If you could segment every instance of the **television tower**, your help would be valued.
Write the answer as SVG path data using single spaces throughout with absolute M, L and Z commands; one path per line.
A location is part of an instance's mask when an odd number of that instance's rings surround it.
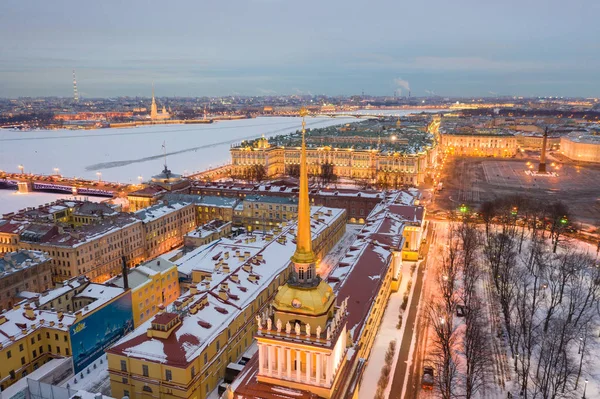
M 75 103 L 79 101 L 79 97 L 77 88 L 77 84 L 76 79 L 75 70 L 73 70 L 73 84 L 74 96 L 73 98 Z

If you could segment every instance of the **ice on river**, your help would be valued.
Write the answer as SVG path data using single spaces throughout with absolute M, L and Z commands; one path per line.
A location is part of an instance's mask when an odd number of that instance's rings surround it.
M 161 171 L 163 166 L 162 145 L 166 141 L 168 167 L 175 173 L 192 173 L 229 161 L 229 149 L 231 144 L 247 139 L 293 132 L 300 128 L 301 120 L 297 117 L 265 117 L 261 118 L 214 122 L 204 125 L 160 125 L 118 129 L 76 130 L 56 130 L 18 131 L 0 130 L 0 170 L 19 172 L 18 165 L 23 165 L 25 173 L 52 174 L 57 167 L 64 176 L 96 179 L 99 171 L 102 180 L 137 183 L 140 175 L 144 180 Z M 307 127 L 314 128 L 356 122 L 356 118 L 307 118 Z

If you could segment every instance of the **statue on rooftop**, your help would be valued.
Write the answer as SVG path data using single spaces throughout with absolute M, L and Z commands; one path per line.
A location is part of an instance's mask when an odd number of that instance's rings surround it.
M 271 330 L 272 326 L 272 320 L 269 318 L 267 318 L 267 330 Z
M 291 333 L 291 323 L 290 325 L 289 320 L 286 324 L 286 333 L 289 334 Z
M 308 337 L 312 336 L 311 335 L 311 329 L 310 324 L 307 323 L 305 327 L 306 331 L 307 338 Z
M 316 336 L 319 340 L 320 338 L 320 336 L 322 331 L 321 326 L 318 326 L 316 330 Z
M 282 327 L 282 323 L 280 319 L 278 319 L 276 323 L 277 331 L 279 334 L 281 331 Z
M 296 322 L 295 327 L 295 331 L 297 336 L 299 336 L 301 331 L 299 323 Z
M 258 315 L 256 315 L 256 319 L 259 331 L 260 330 L 262 329 L 262 324 L 261 317 Z

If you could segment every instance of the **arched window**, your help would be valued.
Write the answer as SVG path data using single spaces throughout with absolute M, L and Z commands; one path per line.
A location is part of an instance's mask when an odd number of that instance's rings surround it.
M 153 392 L 150 386 L 146 385 L 143 387 L 143 391 L 151 393 Z
M 298 271 L 298 276 L 300 280 L 304 280 L 305 276 L 304 278 L 304 268 L 300 267 Z
M 308 280 L 312 279 L 312 270 L 309 266 L 307 269 L 306 275 Z

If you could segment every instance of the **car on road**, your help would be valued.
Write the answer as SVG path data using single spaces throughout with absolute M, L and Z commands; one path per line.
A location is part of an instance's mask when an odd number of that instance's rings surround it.
M 429 366 L 424 366 L 423 369 L 422 384 L 422 388 L 426 390 L 433 390 L 434 382 L 434 372 L 433 367 Z

